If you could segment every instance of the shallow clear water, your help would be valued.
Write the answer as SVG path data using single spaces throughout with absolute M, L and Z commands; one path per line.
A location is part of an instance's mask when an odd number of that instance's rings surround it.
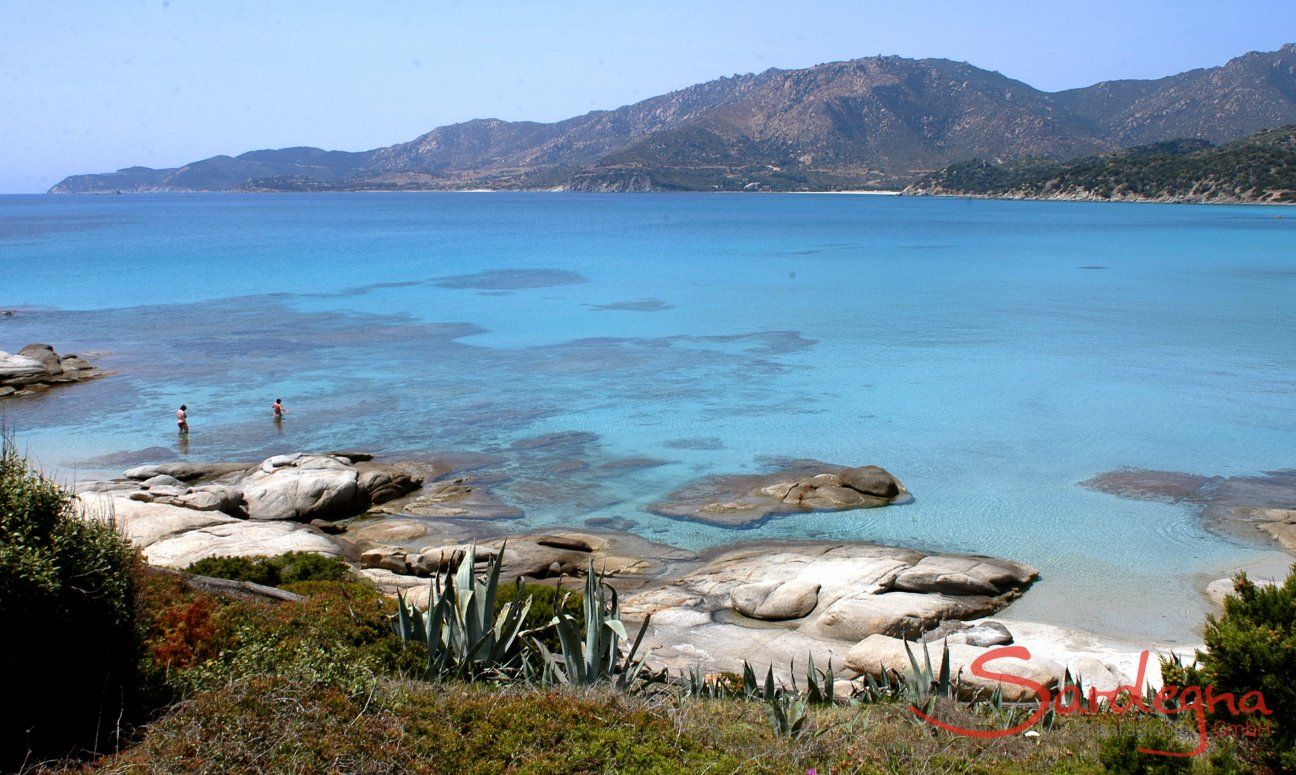
M 1187 509 L 1093 493 L 1077 483 L 1120 465 L 1233 475 L 1296 466 L 1296 213 L 1282 208 L 1053 203 L 794 195 L 332 194 L 279 196 L 0 197 L 0 307 L 20 310 L 0 323 L 0 350 L 42 340 L 62 351 L 108 352 L 96 360 L 118 376 L 5 403 L 4 410 L 35 458 L 67 477 L 96 472 L 105 453 L 177 447 L 172 412 L 181 401 L 191 406 L 191 457 L 238 460 L 291 449 L 357 447 L 393 452 L 460 450 L 493 453 L 512 478 L 499 493 L 528 512 L 521 524 L 579 524 L 590 517 L 622 517 L 648 537 L 695 548 L 738 540 L 783 536 L 851 538 L 1010 557 L 1040 566 L 1045 578 L 1013 610 L 1020 615 L 1169 640 L 1192 637 L 1205 608 L 1186 588 L 1202 573 L 1274 555 L 1207 534 Z M 887 466 L 917 495 L 912 505 L 871 511 L 791 516 L 746 532 L 653 517 L 643 507 L 699 475 L 758 470 L 779 456 Z M 292 412 L 280 431 L 269 421 L 269 403 L 281 395 Z M 512 448 L 519 439 L 570 431 L 543 447 Z

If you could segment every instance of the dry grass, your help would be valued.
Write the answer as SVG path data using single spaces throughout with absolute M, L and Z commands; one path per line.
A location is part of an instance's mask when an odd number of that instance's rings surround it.
M 1037 738 L 974 740 L 942 732 L 915 721 L 906 707 L 895 705 L 816 709 L 807 732 L 796 739 L 777 737 L 768 729 L 760 703 L 718 700 L 679 700 L 670 695 L 628 696 L 609 690 L 506 689 L 384 681 L 362 695 L 286 678 L 260 677 L 238 680 L 182 702 L 149 729 L 138 745 L 87 769 L 104 773 L 346 772 L 351 773 L 676 773 L 805 773 L 1102 773 L 1097 755 L 1100 740 L 1112 731 L 1111 720 L 1077 719 L 1060 723 Z M 987 719 L 967 717 L 963 723 L 986 723 Z

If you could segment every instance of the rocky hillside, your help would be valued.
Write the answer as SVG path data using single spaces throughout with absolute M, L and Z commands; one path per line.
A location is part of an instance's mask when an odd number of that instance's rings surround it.
M 944 195 L 1010 198 L 1120 201 L 1296 203 L 1296 124 L 1279 129 L 1267 130 L 1221 146 L 1202 140 L 1186 139 L 1141 146 L 1109 154 L 1088 156 L 1067 162 L 1031 160 L 997 164 L 979 160 L 954 164 L 905 188 L 905 195 Z
M 1224 143 L 1261 129 L 1296 122 L 1296 47 L 1294 43 L 1274 52 L 1247 54 L 1221 66 L 1149 81 L 1118 81 L 1050 94 L 994 72 L 950 60 L 877 57 L 718 79 L 609 111 L 597 111 L 555 123 L 476 120 L 439 128 L 409 142 L 355 154 L 300 147 L 215 157 L 172 169 L 128 168 L 114 173 L 72 176 L 50 189 L 54 193 L 96 193 L 120 191 L 328 190 L 510 188 L 564 188 L 570 190 L 792 190 L 888 187 L 902 185 L 953 162 L 976 158 L 1004 161 L 1026 158 L 1063 159 L 1186 136 Z

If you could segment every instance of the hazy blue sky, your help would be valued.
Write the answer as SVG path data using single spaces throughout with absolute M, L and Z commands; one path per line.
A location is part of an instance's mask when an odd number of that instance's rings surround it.
M 814 2 L 706 2 L 432 2 L 223 2 L 216 0 L 0 1 L 0 192 L 42 191 L 67 174 L 104 171 L 136 164 L 163 168 L 221 153 L 297 144 L 356 151 L 407 140 L 439 125 L 480 117 L 547 121 L 620 105 L 717 76 L 881 54 L 965 60 L 1051 91 L 1109 79 L 1155 77 L 1219 63 L 1249 50 L 1271 50 L 1296 39 L 1296 0 L 1197 2 L 1193 0 L 1050 2 Z

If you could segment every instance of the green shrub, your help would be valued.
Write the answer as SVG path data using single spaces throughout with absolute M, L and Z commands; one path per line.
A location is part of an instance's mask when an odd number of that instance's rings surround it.
M 1269 723 L 1269 734 L 1258 739 L 1258 749 L 1267 761 L 1286 770 L 1296 770 L 1296 572 L 1279 585 L 1258 587 L 1243 574 L 1236 579 L 1234 592 L 1226 598 L 1222 617 L 1208 617 L 1204 633 L 1207 651 L 1200 656 L 1201 675 L 1217 692 L 1231 692 L 1238 698 L 1249 691 L 1261 691 L 1271 716 L 1253 715 L 1243 718 L 1220 718 L 1220 713 L 1227 713 L 1223 705 L 1217 706 L 1214 721 L 1261 724 Z
M 109 744 L 118 721 L 135 708 L 139 644 L 135 629 L 133 572 L 139 560 L 110 523 L 81 520 L 73 511 L 71 497 L 55 483 L 31 471 L 6 437 L 0 450 L 0 621 L 4 621 L 4 635 L 0 639 L 0 675 L 4 675 L 6 700 L 0 723 L 0 770 L 22 761 L 29 752 L 38 756 Z
M 283 676 L 338 687 L 352 693 L 367 690 L 379 676 L 410 674 L 425 660 L 416 647 L 407 647 L 391 632 L 390 619 L 395 605 L 369 583 L 342 581 L 308 581 L 289 584 L 289 589 L 307 597 L 302 603 L 284 603 L 246 600 L 222 596 L 208 596 L 216 602 L 209 647 L 200 650 L 211 657 L 196 663 L 177 678 L 185 687 L 204 688 L 252 675 Z
M 555 654 L 561 647 L 556 628 L 548 625 L 560 609 L 576 620 L 578 628 L 583 629 L 585 620 L 583 598 L 579 591 L 563 589 L 554 584 L 536 583 L 526 583 L 522 585 L 521 597 L 531 596 L 532 604 L 523 622 L 524 628 L 529 630 L 544 629 L 535 633 L 535 637 Z M 496 610 L 500 611 L 518 597 L 518 585 L 506 583 L 499 588 L 496 599 Z
M 1123 775 L 1169 775 L 1189 772 L 1192 767 L 1191 758 L 1139 753 L 1139 748 L 1151 750 L 1185 753 L 1193 750 L 1193 746 L 1181 741 L 1165 724 L 1138 728 L 1118 729 L 1116 733 L 1102 740 L 1100 744 L 1099 759 L 1107 772 Z
M 220 556 L 205 558 L 192 564 L 186 569 L 189 573 L 248 582 L 277 587 L 305 581 L 337 581 L 346 578 L 350 572 L 348 566 L 338 558 L 310 552 L 293 551 L 271 557 L 240 557 Z

